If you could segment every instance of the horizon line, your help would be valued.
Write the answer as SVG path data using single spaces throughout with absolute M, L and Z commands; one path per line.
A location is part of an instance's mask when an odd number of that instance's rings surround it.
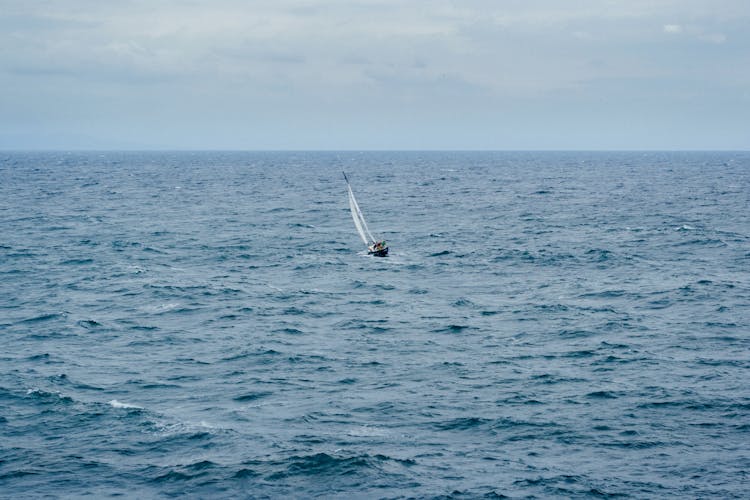
M 42 153 L 46 152 L 63 153 L 73 153 L 140 152 L 174 152 L 197 153 L 224 152 L 249 153 L 290 153 L 363 152 L 443 152 L 447 153 L 456 152 L 590 152 L 631 152 L 635 153 L 644 152 L 750 152 L 750 148 L 746 149 L 706 148 L 684 149 L 656 148 L 623 148 L 601 149 L 571 148 L 551 148 L 529 149 L 506 148 L 496 149 L 490 148 L 468 149 L 463 148 L 449 149 L 431 149 L 407 148 L 389 149 L 377 148 L 373 149 L 363 148 L 346 148 L 340 149 L 318 148 L 282 149 L 264 148 L 251 149 L 229 148 L 83 148 L 0 148 L 1 153 L 29 153 L 33 152 Z

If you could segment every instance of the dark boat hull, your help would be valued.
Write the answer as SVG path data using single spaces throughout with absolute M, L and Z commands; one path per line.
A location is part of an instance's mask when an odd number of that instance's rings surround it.
M 387 247 L 382 249 L 373 251 L 368 251 L 368 254 L 371 255 L 378 257 L 386 257 L 388 254 L 388 249 Z

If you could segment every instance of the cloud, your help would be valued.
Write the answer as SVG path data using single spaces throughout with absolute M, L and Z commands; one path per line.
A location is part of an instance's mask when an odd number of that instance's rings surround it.
M 198 124 L 191 114 L 214 117 L 216 136 L 223 134 L 222 124 L 231 122 L 239 137 L 244 120 L 272 117 L 292 121 L 312 116 L 351 117 L 350 124 L 367 115 L 406 117 L 416 124 L 420 114 L 443 110 L 473 131 L 471 113 L 499 114 L 518 103 L 530 103 L 538 110 L 561 108 L 557 100 L 581 90 L 594 95 L 606 79 L 687 82 L 696 86 L 706 81 L 743 87 L 750 79 L 745 48 L 749 40 L 746 28 L 750 15 L 746 0 L 607 0 L 574 0 L 575 8 L 557 0 L 522 1 L 468 0 L 463 2 L 424 0 L 211 0 L 122 0 L 114 3 L 97 0 L 0 0 L 0 127 L 12 128 L 14 118 L 43 123 L 49 115 L 63 123 L 92 115 L 104 125 L 107 120 L 153 116 L 155 122 L 177 116 L 185 123 Z M 625 86 L 619 97 L 643 103 L 652 86 Z
M 716 44 L 722 44 L 726 42 L 728 38 L 724 34 L 718 33 L 713 33 L 711 34 L 701 35 L 699 38 L 704 41 L 709 43 Z
M 727 42 L 727 36 L 722 33 L 708 32 L 703 26 L 693 25 L 685 26 L 677 24 L 667 24 L 663 26 L 663 32 L 672 35 L 686 35 L 704 42 L 718 45 Z

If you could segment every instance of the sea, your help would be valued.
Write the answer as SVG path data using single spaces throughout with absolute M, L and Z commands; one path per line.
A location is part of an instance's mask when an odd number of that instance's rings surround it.
M 288 498 L 365 499 L 580 498 L 748 498 L 750 487 L 750 152 L 0 152 L 0 498 Z M 352 222 L 342 170 L 346 171 L 371 231 L 389 243 L 389 257 L 370 257 Z

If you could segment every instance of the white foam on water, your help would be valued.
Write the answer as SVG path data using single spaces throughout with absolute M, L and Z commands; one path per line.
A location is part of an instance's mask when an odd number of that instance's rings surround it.
M 126 403 L 123 403 L 116 400 L 112 400 L 108 402 L 109 405 L 115 408 L 137 409 L 143 409 L 143 407 Z
M 166 303 L 151 305 L 144 308 L 147 312 L 156 313 L 162 313 L 170 311 L 178 308 L 181 304 L 177 302 L 170 302 Z

